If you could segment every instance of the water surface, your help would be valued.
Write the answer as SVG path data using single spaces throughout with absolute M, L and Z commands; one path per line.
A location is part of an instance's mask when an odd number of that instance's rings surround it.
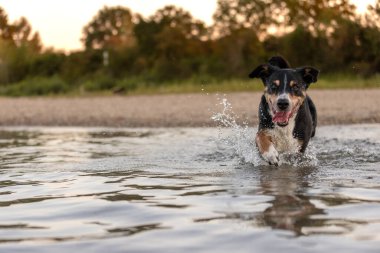
M 261 162 L 252 142 L 255 130 L 250 128 L 217 129 L 213 128 L 129 129 L 73 128 L 0 128 L 0 252 L 67 252 L 72 249 L 81 252 L 230 252 L 234 250 L 240 252 L 325 252 L 332 249 L 341 252 L 380 252 L 380 125 L 352 125 L 343 126 L 319 127 L 305 158 L 284 154 L 281 167 L 268 166 Z

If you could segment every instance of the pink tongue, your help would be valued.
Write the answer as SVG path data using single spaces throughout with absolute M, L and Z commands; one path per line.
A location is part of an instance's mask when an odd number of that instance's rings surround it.
M 291 113 L 290 111 L 288 112 L 276 112 L 276 113 L 273 118 L 273 122 L 286 123 L 287 123 Z

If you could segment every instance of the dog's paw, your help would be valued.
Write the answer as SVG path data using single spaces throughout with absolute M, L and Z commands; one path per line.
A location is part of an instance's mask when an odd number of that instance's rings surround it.
M 273 165 L 278 166 L 279 164 L 279 155 L 277 151 L 274 147 L 275 146 L 271 145 L 268 151 L 263 153 L 262 156 L 270 165 Z

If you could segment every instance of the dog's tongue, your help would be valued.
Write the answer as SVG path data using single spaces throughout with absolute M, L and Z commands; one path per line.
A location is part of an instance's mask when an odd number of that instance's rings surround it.
M 276 122 L 281 123 L 287 123 L 291 113 L 290 111 L 286 112 L 276 112 L 274 116 L 273 117 L 273 122 L 278 123 Z

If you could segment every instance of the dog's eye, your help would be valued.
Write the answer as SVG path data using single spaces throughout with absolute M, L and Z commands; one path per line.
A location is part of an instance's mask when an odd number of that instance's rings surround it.
M 278 86 L 274 83 L 271 84 L 271 88 L 274 92 L 275 91 L 278 89 Z
M 292 90 L 296 92 L 299 91 L 299 87 L 298 84 L 294 84 L 292 88 L 294 89 Z

